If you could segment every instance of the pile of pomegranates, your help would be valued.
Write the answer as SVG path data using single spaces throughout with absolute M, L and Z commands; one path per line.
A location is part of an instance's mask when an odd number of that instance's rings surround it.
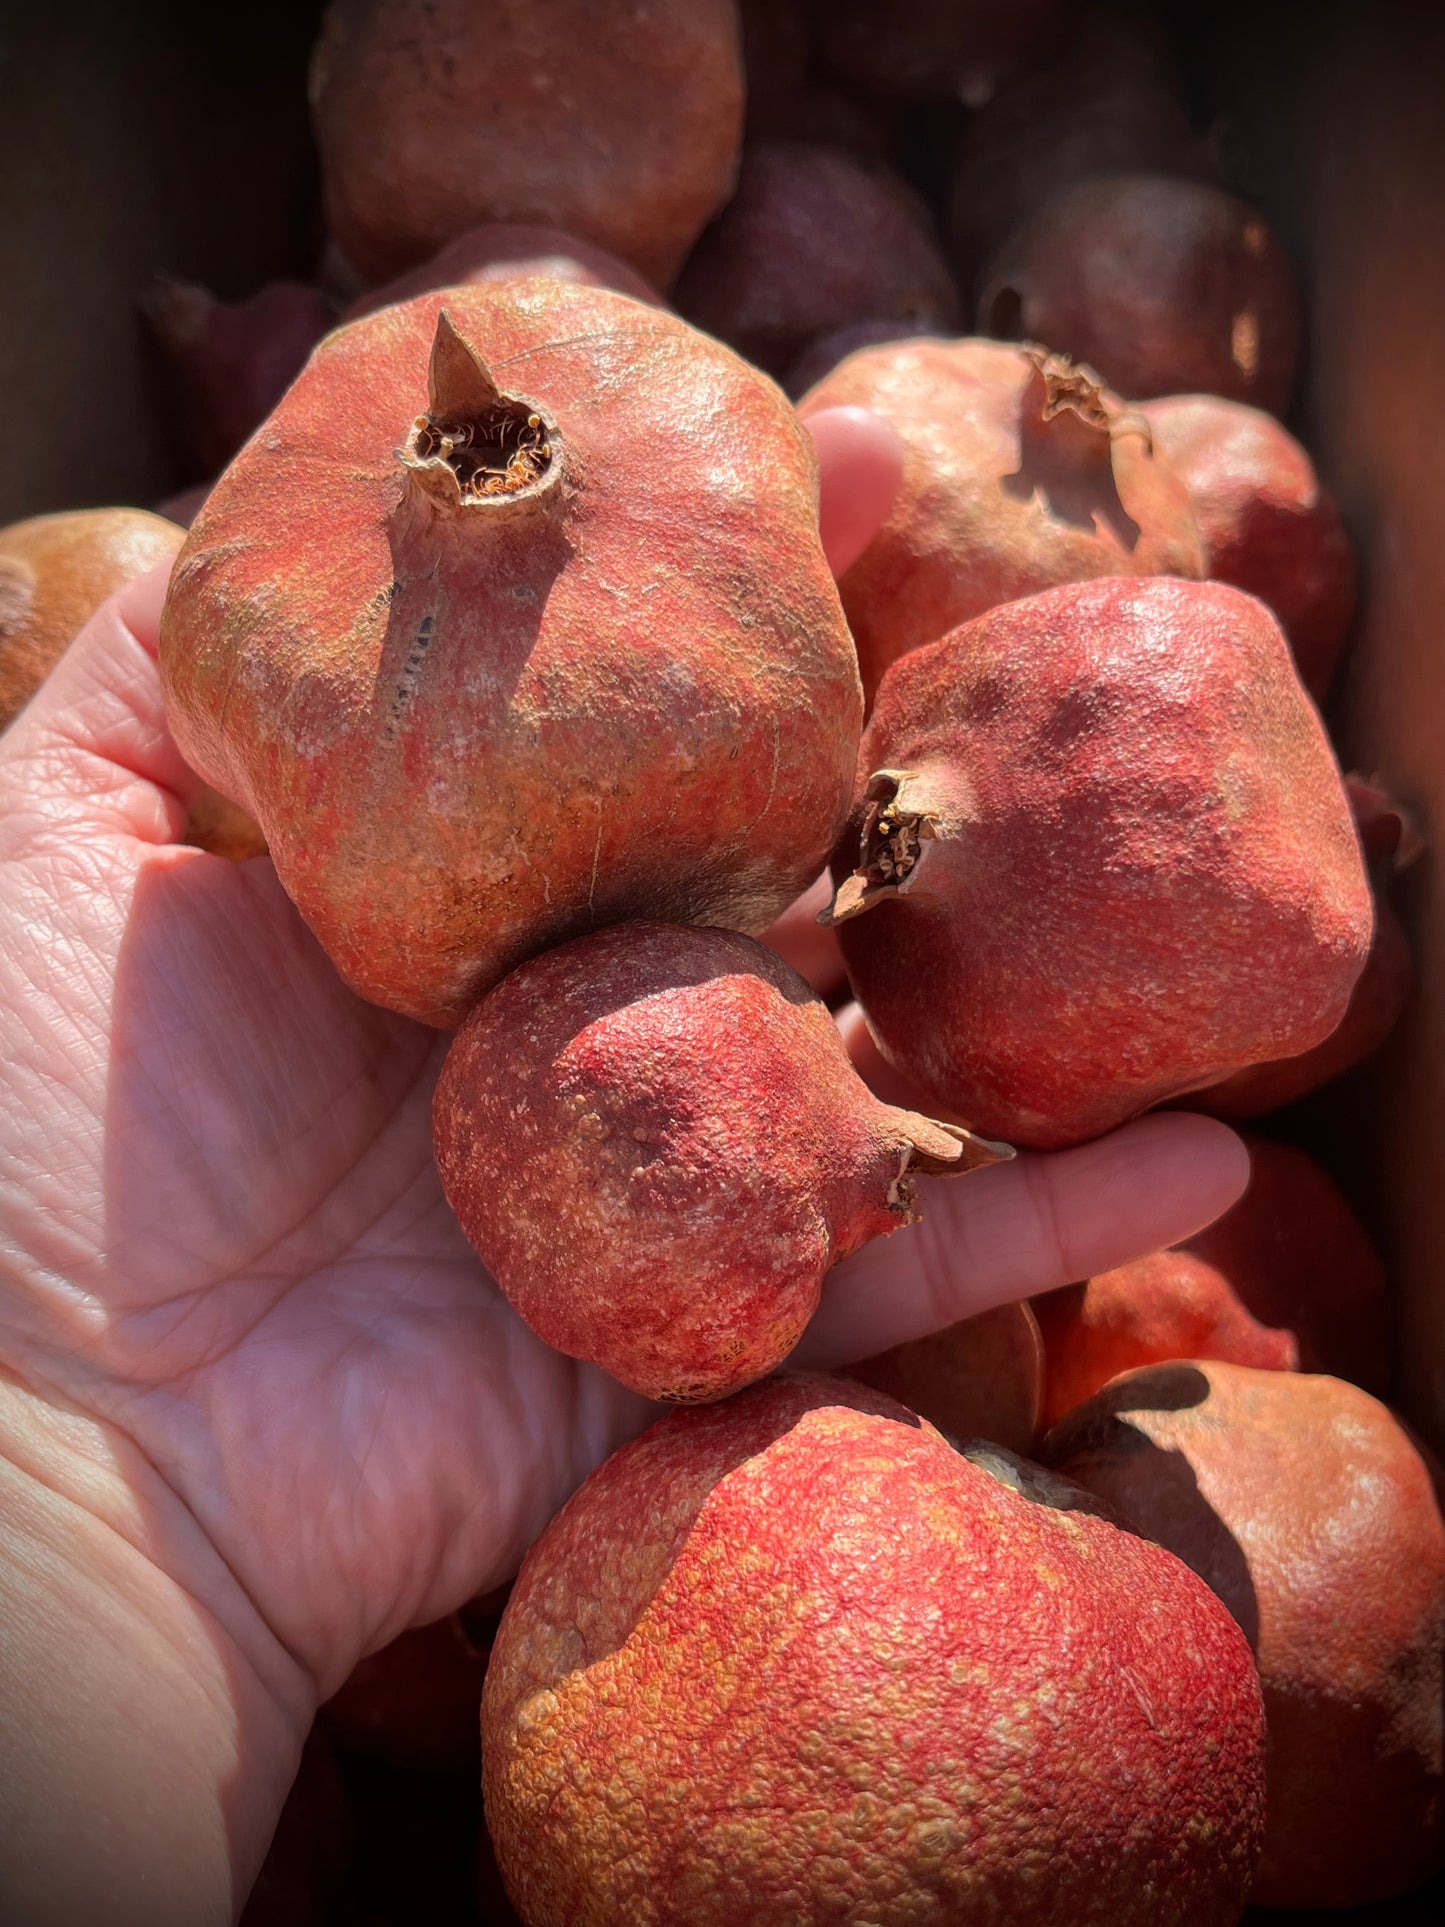
M 226 302 L 172 279 L 145 295 L 201 499 L 189 531 L 143 511 L 77 511 L 0 529 L 0 727 L 114 585 L 174 556 L 159 658 L 171 731 L 205 787 L 189 834 L 220 859 L 267 862 L 356 994 L 453 1036 L 434 1100 L 435 1162 L 457 1221 L 516 1311 L 551 1345 L 674 1407 L 592 1475 L 540 1536 L 511 1591 L 371 1656 L 325 1710 L 294 1808 L 247 1919 L 340 1919 L 335 1854 L 318 1872 L 313 1833 L 341 1840 L 347 1773 L 461 1775 L 481 1854 L 476 1918 L 544 1927 L 1153 1927 L 1228 1927 L 1247 1908 L 1350 1907 L 1408 1892 L 1445 1864 L 1445 1485 L 1429 1450 L 1390 1410 L 1390 1281 L 1363 1222 L 1306 1148 L 1307 1099 L 1381 1048 L 1410 996 L 1410 948 L 1390 892 L 1422 841 L 1389 779 L 1343 770 L 1321 711 L 1357 613 L 1355 553 L 1337 505 L 1290 428 L 1302 300 L 1282 241 L 1222 170 L 1158 19 L 1125 5 L 763 0 L 330 0 L 310 79 L 327 244 L 314 278 Z M 1091 1139 L 1165 1104 L 1260 1123 L 1244 1201 L 1188 1244 L 913 1341 L 830 1378 L 786 1370 L 835 1263 L 928 1212 L 932 1181 Z M 890 508 L 835 584 L 823 552 L 811 424 L 842 408 L 889 424 L 900 469 Z

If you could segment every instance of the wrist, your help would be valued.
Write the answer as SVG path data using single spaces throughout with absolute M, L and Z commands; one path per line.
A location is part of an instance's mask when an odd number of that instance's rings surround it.
M 315 1685 L 270 1632 L 184 1505 L 134 1447 L 92 1420 L 61 1411 L 8 1382 L 0 1382 L 0 1626 L 5 1632 L 0 1671 L 0 1915 L 29 1927 L 85 1919 L 98 1927 L 134 1920 L 155 1927 L 225 1923 L 238 1911 L 268 1843 L 315 1709 Z

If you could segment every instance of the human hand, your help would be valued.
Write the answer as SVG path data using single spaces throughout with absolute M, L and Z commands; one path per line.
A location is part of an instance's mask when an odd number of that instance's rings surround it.
M 298 1747 L 311 1711 L 365 1652 L 503 1579 L 573 1486 L 652 1412 L 604 1375 L 550 1351 L 521 1324 L 468 1247 L 442 1198 L 431 1154 L 430 1100 L 446 1037 L 361 1002 L 346 990 L 279 887 L 267 858 L 235 866 L 177 843 L 194 783 L 166 731 L 153 652 L 164 583 L 147 577 L 104 608 L 0 746 L 0 1253 L 0 1364 L 18 1390 L 20 1431 L 59 1415 L 48 1439 L 73 1503 L 132 1519 L 132 1540 L 165 1578 L 201 1602 L 220 1639 L 239 1638 Z M 1143 1120 L 1094 1145 L 926 1186 L 924 1223 L 838 1267 L 798 1357 L 814 1367 L 842 1364 L 1001 1301 L 1044 1290 L 1186 1236 L 1233 1202 L 1247 1176 L 1243 1148 L 1221 1125 L 1178 1114 Z M 899 470 L 890 431 L 843 410 L 811 421 L 822 469 L 821 527 L 836 572 L 847 566 L 886 511 Z M 257 1830 L 284 1796 L 283 1747 L 256 1763 L 235 1763 L 248 1795 L 228 1847 L 237 1866 L 255 1865 Z M 85 1436 L 83 1478 L 67 1457 L 76 1426 Z

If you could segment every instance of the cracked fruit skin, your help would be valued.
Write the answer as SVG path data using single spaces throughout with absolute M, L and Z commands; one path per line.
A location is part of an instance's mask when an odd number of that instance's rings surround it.
M 826 1378 L 779 1378 L 714 1407 L 671 1413 L 593 1474 L 530 1551 L 500 1628 L 482 1702 L 486 1816 L 513 1902 L 534 1927 L 1023 1927 L 1225 1927 L 1239 1918 L 1262 1826 L 1262 1724 L 1249 1646 L 1218 1601 L 1180 1563 L 1106 1517 L 1084 1494 L 995 1446 L 970 1444 L 977 1463 L 885 1396 Z
M 1117 1379 L 1049 1436 L 1043 1447 L 1048 1462 L 1125 1513 L 1147 1535 L 1182 1558 L 1218 1593 L 1250 1638 L 1259 1664 L 1267 1724 L 1267 1824 L 1253 1903 L 1274 1908 L 1350 1908 L 1409 1892 L 1445 1860 L 1445 1530 L 1440 1511 L 1441 1472 L 1434 1460 L 1379 1401 L 1336 1378 L 1255 1370 L 1219 1361 L 1145 1367 Z
M 859 349 L 834 368 L 798 404 L 803 416 L 837 405 L 863 406 L 889 420 L 904 444 L 903 482 L 885 523 L 839 584 L 870 700 L 891 663 L 989 609 L 1067 581 L 1114 575 L 1204 575 L 1205 554 L 1187 492 L 1167 461 L 1153 449 L 1146 423 L 1097 382 L 1091 371 L 1045 351 L 978 339 L 922 339 Z
M 734 933 L 639 922 L 597 932 L 530 961 L 501 983 L 468 1018 L 447 1055 L 434 1102 L 436 1160 L 447 1197 L 470 1240 L 524 1320 L 556 1349 L 593 1362 L 644 1395 L 677 1400 L 715 1399 L 774 1369 L 796 1343 L 817 1305 L 825 1271 L 862 1244 L 912 1221 L 910 1171 L 966 1170 L 1012 1154 L 959 1130 L 877 1102 L 853 1070 L 825 1004 L 767 947 Z
M 1069 584 L 993 611 L 897 663 L 885 679 L 861 749 L 854 815 L 834 857 L 835 919 L 852 986 L 885 1059 L 941 1107 L 976 1129 L 1032 1147 L 1053 1148 L 1094 1138 L 1149 1107 L 1254 1063 L 1309 1049 L 1338 1024 L 1371 945 L 1372 902 L 1346 794 L 1318 715 L 1300 687 L 1281 632 L 1261 603 L 1223 585 L 1159 578 Z
M 477 995 L 524 957 L 585 930 L 642 914 L 761 930 L 816 878 L 845 814 L 862 707 L 854 652 L 817 535 L 816 464 L 808 436 L 773 383 L 675 317 L 602 289 L 537 279 L 434 292 L 336 330 L 208 497 L 178 562 L 161 625 L 161 663 L 170 723 L 189 761 L 261 821 L 281 881 L 351 987 L 372 1001 L 439 1025 L 457 1024 Z

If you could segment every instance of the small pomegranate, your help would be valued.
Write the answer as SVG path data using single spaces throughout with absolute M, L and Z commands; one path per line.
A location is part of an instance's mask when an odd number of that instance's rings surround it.
M 785 960 L 826 1001 L 831 1002 L 846 992 L 846 975 L 836 933 L 818 921 L 831 902 L 833 892 L 830 874 L 824 872 L 777 920 L 760 933 L 760 940 Z
M 1273 610 L 1290 643 L 1302 681 L 1317 701 L 1325 698 L 1355 607 L 1356 571 L 1352 548 L 1333 497 L 1319 480 L 1307 453 L 1279 422 L 1264 411 L 1212 395 L 1175 395 L 1152 401 L 1141 409 L 1160 448 L 1188 489 L 1207 552 L 1209 575 L 1257 596 Z
M 761 930 L 816 878 L 845 814 L 861 708 L 855 656 L 817 535 L 817 466 L 808 436 L 773 383 L 673 316 L 608 291 L 539 279 L 452 290 L 384 309 L 330 335 L 270 421 L 215 486 L 180 557 L 161 627 L 161 663 L 172 727 L 192 764 L 263 823 L 280 879 L 354 990 L 437 1025 L 455 1024 L 480 992 L 524 957 L 586 929 L 642 914 Z M 486 363 L 513 377 L 522 395 L 501 392 Z
M 1027 1456 L 1033 1449 L 1041 1419 L 1045 1354 L 1039 1324 L 1028 1304 L 1002 1305 L 848 1367 L 846 1375 L 889 1395 L 953 1439 L 982 1438 Z
M 958 298 L 923 204 L 892 170 L 858 160 L 840 148 L 777 140 L 758 142 L 745 151 L 734 198 L 695 248 L 676 286 L 675 299 L 679 312 L 775 375 L 781 375 L 814 337 L 851 323 L 884 319 L 952 332 L 959 319 Z
M 830 0 L 818 10 L 823 51 L 834 71 L 868 89 L 918 100 L 962 101 L 973 106 L 987 99 L 1002 76 L 1029 62 L 1062 26 L 1067 11 L 1060 0 L 890 0 Z
M 530 961 L 491 992 L 464 1023 L 447 1057 L 435 1097 L 435 1147 L 443 1187 L 463 1229 L 521 1316 L 556 1349 L 600 1365 L 637 1392 L 678 1401 L 716 1398 L 770 1371 L 790 1352 L 817 1306 L 824 1274 L 838 1259 L 913 1219 L 911 1171 L 965 1170 L 1012 1155 L 1008 1148 L 877 1102 L 854 1072 L 826 1008 L 801 978 L 767 947 L 732 933 L 639 922 L 597 932 Z
M 356 298 L 341 316 L 345 322 L 432 291 L 504 280 L 546 276 L 588 286 L 609 288 L 656 306 L 666 305 L 656 290 L 625 262 L 601 248 L 549 228 L 492 222 L 468 229 L 426 261 Z
M 1087 179 L 1054 195 L 1004 242 L 984 278 L 978 313 L 981 331 L 1008 339 L 1040 340 L 1093 365 L 1114 389 L 1132 399 L 1202 391 L 1281 413 L 1293 388 L 1300 340 L 1300 303 L 1293 270 L 1277 238 L 1257 209 L 1211 185 L 1150 173 Z
M 1040 1148 L 1096 1137 L 1141 1110 L 1251 1064 L 1312 1047 L 1338 1023 L 1369 949 L 1371 900 L 1341 780 L 1317 714 L 1298 684 L 1281 632 L 1260 603 L 1222 584 L 1119 578 L 1067 585 L 994 610 L 896 663 L 885 679 L 861 751 L 854 815 L 835 856 L 833 910 L 851 983 L 885 1058 L 940 1105 L 978 1129 Z
M 1408 819 L 1379 784 L 1352 774 L 1345 781 L 1370 876 L 1375 912 L 1374 932 L 1367 961 L 1338 1026 L 1321 1042 L 1303 1053 L 1250 1067 L 1190 1096 L 1189 1107 L 1233 1122 L 1262 1116 L 1317 1090 L 1362 1063 L 1383 1045 L 1394 1029 L 1408 1001 L 1414 982 L 1414 965 L 1407 936 L 1391 901 L 1393 873 L 1416 859 L 1424 847 Z
M 957 1927 L 962 1921 L 1026 1927 L 1225 1927 L 1239 1918 L 1261 1831 L 1260 1691 L 1246 1642 L 1218 1600 L 1179 1562 L 1117 1524 L 1080 1490 L 991 1444 L 956 1449 L 890 1399 L 838 1379 L 785 1377 L 706 1409 L 670 1413 L 591 1476 L 529 1552 L 499 1631 L 483 1700 L 483 1777 L 488 1824 L 512 1900 L 532 1927 L 706 1927 Z
M 803 417 L 833 405 L 862 405 L 890 420 L 905 445 L 904 474 L 892 511 L 873 542 L 847 572 L 840 587 L 870 698 L 890 663 L 986 610 L 1063 582 L 1109 575 L 1203 575 L 1205 555 L 1186 491 L 1166 461 L 1155 455 L 1147 424 L 1101 387 L 1091 371 L 1045 351 L 967 338 L 957 342 L 925 340 L 861 349 L 833 370 L 799 404 Z
M 1266 1908 L 1347 1908 L 1407 1893 L 1445 1860 L 1445 1525 L 1440 1517 L 1440 1469 L 1381 1403 L 1338 1379 L 1203 1362 L 1150 1367 L 1121 1376 L 1045 1441 L 1048 1462 L 1127 1514 L 1148 1536 L 1177 1554 L 1214 1589 L 1250 1638 L 1259 1666 L 1267 1723 L 1267 1816 L 1263 1854 L 1251 1899 Z
M 1033 1301 L 1046 1356 L 1043 1424 L 1052 1425 L 1124 1370 L 1174 1359 L 1212 1358 L 1264 1369 L 1331 1372 L 1383 1397 L 1389 1383 L 1390 1307 L 1383 1267 L 1354 1211 L 1320 1166 L 1292 1145 L 1250 1136 L 1251 1182 L 1243 1198 L 1217 1222 L 1181 1245 Z
M 142 306 L 179 383 L 183 427 L 190 453 L 201 473 L 215 475 L 271 411 L 304 365 L 313 347 L 335 325 L 332 307 L 316 288 L 293 282 L 272 282 L 244 301 L 229 305 L 199 285 L 162 278 Z
M 856 322 L 814 338 L 789 367 L 782 381 L 785 391 L 796 399 L 803 397 L 848 357 L 860 349 L 908 340 L 920 336 L 935 336 L 939 331 L 921 322 L 897 319 Z
M 331 0 L 312 64 L 311 95 L 327 221 L 343 253 L 368 282 L 380 281 L 410 267 L 479 222 L 530 223 L 562 230 L 621 256 L 658 288 L 667 289 L 700 232 L 732 190 L 743 121 L 743 76 L 735 0 L 653 0 L 641 7 L 602 6 L 587 0 Z

